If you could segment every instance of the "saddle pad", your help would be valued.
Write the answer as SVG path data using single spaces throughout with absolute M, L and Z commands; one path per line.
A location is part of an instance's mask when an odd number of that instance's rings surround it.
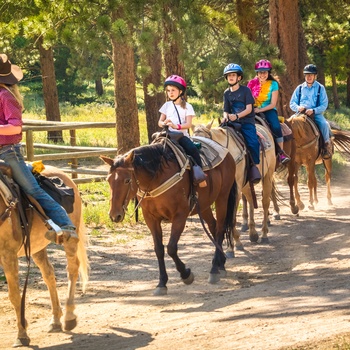
M 223 147 L 218 143 L 206 137 L 197 136 L 192 138 L 194 142 L 199 142 L 201 145 L 200 153 L 203 167 L 203 170 L 208 170 L 217 166 L 221 163 L 228 153 L 228 149 Z
M 201 137 L 194 137 L 193 140 L 201 143 L 201 147 L 200 154 L 204 171 L 211 169 L 219 165 L 223 160 L 229 151 L 214 141 L 207 138 Z M 163 138 L 169 147 L 171 148 L 175 155 L 180 166 L 183 167 L 185 163 L 187 158 L 179 148 L 172 142 L 167 138 Z
M 270 136 L 266 128 L 259 124 L 256 124 L 257 134 L 265 150 L 270 149 L 272 146 L 272 144 L 270 140 Z
M 280 123 L 282 132 L 282 135 L 285 136 L 283 137 L 288 136 L 292 134 L 292 130 L 284 123 Z

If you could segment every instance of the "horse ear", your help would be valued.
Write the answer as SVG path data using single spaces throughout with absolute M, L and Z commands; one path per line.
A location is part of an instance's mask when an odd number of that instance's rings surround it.
M 100 156 L 99 158 L 107 164 L 111 166 L 113 165 L 114 161 L 114 160 L 108 157 L 104 156 Z
M 210 130 L 214 122 L 214 119 L 212 119 L 212 121 L 206 125 L 206 128 Z

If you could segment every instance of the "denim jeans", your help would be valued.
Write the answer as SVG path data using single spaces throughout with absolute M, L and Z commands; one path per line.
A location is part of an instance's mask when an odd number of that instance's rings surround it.
M 257 134 L 256 133 L 256 128 L 254 124 L 244 123 L 242 123 L 241 132 L 246 142 L 247 147 L 252 157 L 254 162 L 256 165 L 260 163 L 260 145 Z
M 323 137 L 325 142 L 329 141 L 330 139 L 330 128 L 328 123 L 324 116 L 321 114 L 316 114 L 314 118 L 314 120 L 320 131 Z
M 35 198 L 42 207 L 48 217 L 56 224 L 61 227 L 67 225 L 74 226 L 64 208 L 61 206 L 48 194 L 39 186 L 31 171 L 26 164 L 20 150 L 21 146 L 19 143 L 15 145 L 8 145 L 0 149 L 0 159 L 9 164 L 12 169 L 12 174 L 13 178 L 23 190 L 27 194 Z
M 185 136 L 179 140 L 179 144 L 183 147 L 185 151 L 188 155 L 192 156 L 197 165 L 198 165 L 201 167 L 202 167 L 202 163 L 201 161 L 200 154 L 197 148 L 193 142 L 189 137 Z
M 272 132 L 274 138 L 277 143 L 283 142 L 283 139 L 281 127 L 278 117 L 277 111 L 275 109 L 271 109 L 263 112 Z

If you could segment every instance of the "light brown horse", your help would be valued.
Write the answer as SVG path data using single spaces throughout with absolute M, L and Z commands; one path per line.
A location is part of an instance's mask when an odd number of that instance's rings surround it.
M 318 202 L 317 191 L 317 181 L 315 173 L 315 168 L 316 164 L 323 164 L 325 168 L 325 177 L 327 188 L 327 195 L 328 205 L 332 205 L 331 186 L 330 186 L 332 171 L 332 157 L 328 159 L 323 159 L 321 155 L 320 140 L 320 133 L 314 122 L 304 114 L 296 114 L 289 118 L 289 119 L 296 145 L 296 150 L 294 162 L 294 183 L 295 199 L 300 210 L 304 209 L 304 204 L 301 200 L 299 191 L 298 190 L 298 172 L 301 166 L 305 166 L 308 174 L 309 204 L 309 209 L 313 210 Z M 335 145 L 339 151 L 350 154 L 350 133 L 346 131 L 331 129 L 333 136 L 333 145 Z
M 236 178 L 239 196 L 244 195 L 249 203 L 249 216 L 245 205 L 242 216 L 242 231 L 245 231 L 247 226 L 249 229 L 250 242 L 257 242 L 259 238 L 254 219 L 254 209 L 252 193 L 249 183 L 246 182 L 246 164 L 245 149 L 239 141 L 228 132 L 227 127 L 212 128 L 212 122 L 205 126 L 203 125 L 196 125 L 193 129 L 193 135 L 210 138 L 229 150 L 236 162 Z M 274 140 L 269 130 L 261 125 L 257 125 L 257 131 L 266 135 L 269 146 L 264 152 L 260 152 L 260 163 L 258 167 L 262 177 L 261 183 L 262 185 L 262 203 L 263 211 L 262 232 L 261 243 L 269 243 L 268 234 L 269 209 L 271 193 L 273 189 L 273 179 L 276 163 Z M 234 238 L 237 249 L 243 249 L 243 245 L 239 239 L 240 235 L 234 225 Z M 229 257 L 234 256 L 233 247 L 230 247 L 227 253 Z
M 66 185 L 74 188 L 75 196 L 74 211 L 70 216 L 74 225 L 76 225 L 79 238 L 78 244 L 65 239 L 63 244 L 67 259 L 68 287 L 67 299 L 65 303 L 64 330 L 73 330 L 77 324 L 77 318 L 74 313 L 75 305 L 74 300 L 76 285 L 79 274 L 84 288 L 88 280 L 88 263 L 85 244 L 86 243 L 85 230 L 82 214 L 82 204 L 78 189 L 69 177 L 54 167 L 47 166 L 42 174 L 48 176 L 57 176 L 61 178 Z M 29 345 L 30 339 L 26 332 L 27 325 L 27 321 L 21 317 L 21 299 L 19 283 L 19 272 L 18 257 L 25 255 L 24 248 L 22 242 L 22 233 L 18 209 L 16 208 L 11 211 L 11 216 L 6 219 L 2 224 L 0 228 L 0 264 L 3 268 L 7 281 L 9 298 L 15 310 L 16 314 L 18 333 L 17 338 L 13 346 L 16 347 Z M 52 317 L 48 329 L 49 332 L 57 332 L 62 331 L 62 325 L 60 320 L 63 314 L 56 288 L 56 281 L 53 267 L 49 261 L 46 247 L 50 242 L 44 236 L 47 229 L 38 213 L 34 212 L 32 227 L 30 233 L 30 248 L 33 260 L 40 270 L 50 294 L 52 309 Z M 8 206 L 4 198 L 0 195 L 0 216 L 7 210 Z M 24 279 L 25 275 L 20 277 Z
M 227 151 L 225 156 L 217 166 L 208 170 L 204 169 L 207 176 L 207 187 L 199 187 L 193 188 L 191 174 L 186 165 L 180 165 L 173 151 L 163 142 L 144 146 L 133 149 L 124 155 L 118 157 L 114 160 L 106 157 L 101 157 L 110 167 L 109 174 L 107 178 L 111 191 L 111 204 L 109 214 L 112 222 L 121 222 L 124 218 L 129 201 L 137 195 L 145 221 L 152 234 L 155 252 L 158 260 L 159 270 L 159 282 L 153 295 L 167 295 L 167 286 L 168 276 L 165 265 L 164 256 L 163 234 L 161 223 L 165 220 L 171 222 L 171 232 L 166 252 L 171 256 L 184 283 L 189 284 L 193 282 L 194 278 L 193 274 L 178 257 L 178 242 L 185 227 L 187 216 L 199 213 L 200 217 L 206 222 L 212 235 L 212 240 L 216 247 L 209 278 L 209 283 L 216 283 L 221 276 L 225 276 L 225 255 L 222 250 L 222 243 L 225 237 L 230 237 L 234 218 L 237 190 L 235 179 L 235 161 Z M 192 199 L 196 191 L 198 195 L 198 206 L 192 206 Z M 215 220 L 210 206 L 215 202 L 216 214 Z

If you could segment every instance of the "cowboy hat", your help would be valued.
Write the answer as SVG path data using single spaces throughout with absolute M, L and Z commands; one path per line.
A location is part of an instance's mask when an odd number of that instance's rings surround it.
M 23 73 L 21 69 L 16 65 L 11 64 L 6 54 L 0 54 L 0 83 L 11 85 L 18 83 L 23 77 Z

